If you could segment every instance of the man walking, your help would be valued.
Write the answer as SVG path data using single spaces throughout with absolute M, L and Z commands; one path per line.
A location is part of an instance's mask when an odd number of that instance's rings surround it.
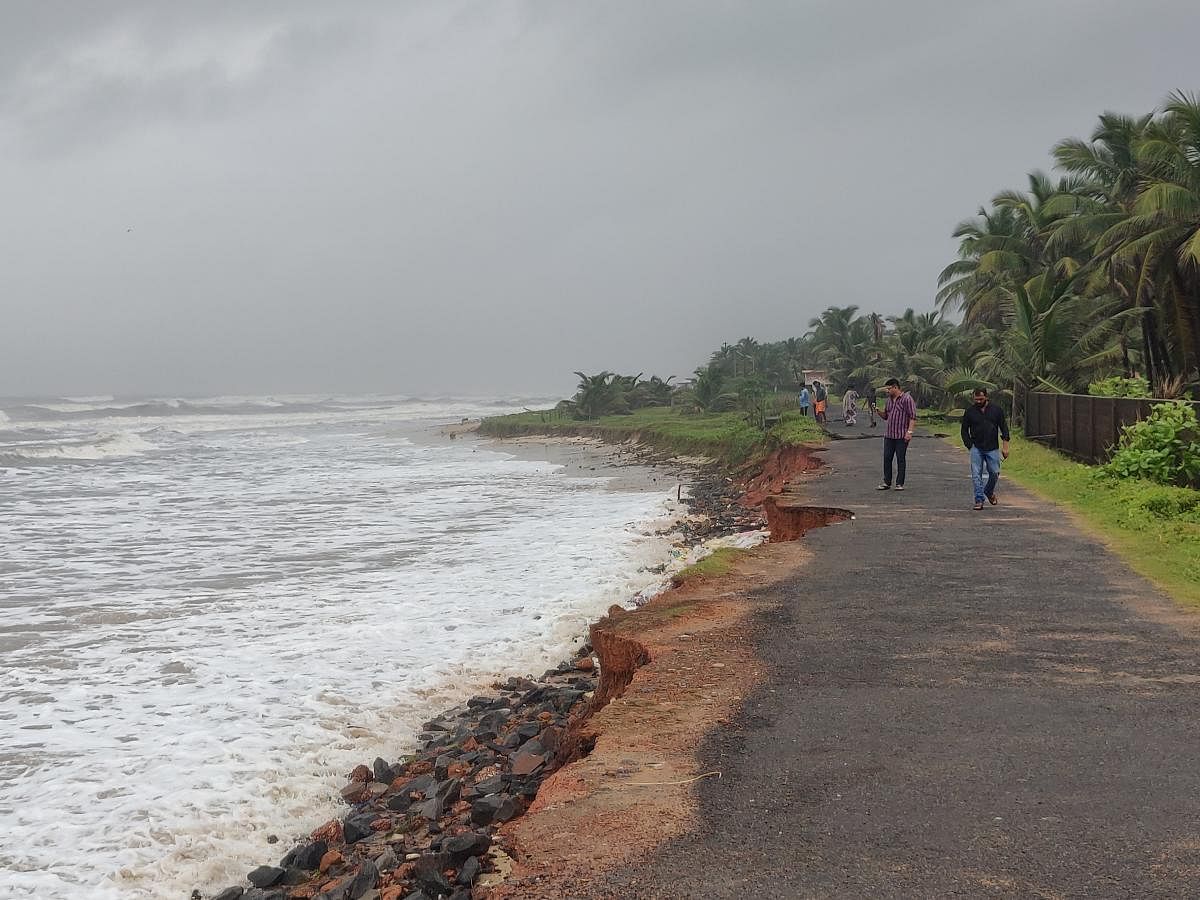
M 876 490 L 888 490 L 892 488 L 893 474 L 893 457 L 896 461 L 896 490 L 903 490 L 906 476 L 906 455 L 909 443 L 912 439 L 916 416 L 915 402 L 910 394 L 902 390 L 897 379 L 893 378 L 887 381 L 885 387 L 888 397 L 885 408 L 877 412 L 888 422 L 884 439 L 883 480 Z
M 870 421 L 870 427 L 875 428 L 877 424 L 876 408 L 877 404 L 877 395 L 876 390 L 872 383 L 868 381 L 865 387 L 864 394 L 866 405 L 869 411 Z
M 1003 409 L 990 403 L 987 389 L 980 387 L 975 390 L 973 396 L 974 404 L 963 413 L 961 428 L 961 437 L 965 447 L 970 451 L 970 462 L 974 493 L 974 510 L 982 510 L 985 497 L 992 506 L 998 503 L 995 493 L 1000 471 L 1002 458 L 1007 459 L 1009 455 L 1010 433 Z
M 802 384 L 798 400 L 799 413 L 806 418 L 809 414 L 809 410 L 811 403 L 811 396 L 808 388 L 806 384 Z

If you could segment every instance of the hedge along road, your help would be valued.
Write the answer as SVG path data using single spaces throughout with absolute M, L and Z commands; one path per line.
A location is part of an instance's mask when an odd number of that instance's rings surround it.
M 759 621 L 757 648 L 769 667 L 768 679 L 733 725 L 708 736 L 698 770 L 723 773 L 698 784 L 704 823 L 695 835 L 667 844 L 645 865 L 615 873 L 607 885 L 620 897 L 932 897 L 937 896 L 1200 897 L 1200 617 L 1183 612 L 1072 525 L 1066 514 L 1001 480 L 999 506 L 973 512 L 966 455 L 941 440 L 917 438 L 910 451 L 906 492 L 878 493 L 880 441 L 835 441 L 826 452 L 830 469 L 807 485 L 813 503 L 853 509 L 856 520 L 811 532 L 805 538 L 816 558 L 769 598 L 779 605 Z

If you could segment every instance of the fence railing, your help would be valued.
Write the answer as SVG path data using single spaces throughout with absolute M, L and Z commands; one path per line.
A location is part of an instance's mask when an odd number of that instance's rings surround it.
M 1026 436 L 1046 444 L 1085 462 L 1098 463 L 1107 461 L 1112 447 L 1117 443 L 1122 427 L 1147 417 L 1156 400 L 1135 398 L 1119 398 L 1033 392 L 1026 390 L 1018 394 L 1019 412 L 1015 417 L 1024 429 Z M 1194 406 L 1200 414 L 1200 402 L 1193 402 Z

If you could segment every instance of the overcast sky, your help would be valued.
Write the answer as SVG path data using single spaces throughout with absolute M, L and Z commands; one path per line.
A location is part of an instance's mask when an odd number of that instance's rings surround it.
M 0 0 L 0 395 L 125 393 L 460 392 L 568 391 L 576 368 L 686 375 L 724 340 L 798 336 L 821 308 L 851 303 L 889 313 L 930 307 L 937 273 L 953 256 L 952 227 L 1002 187 L 1021 186 L 1027 169 L 1049 166 L 1049 148 L 1060 137 L 1088 134 L 1101 110 L 1148 112 L 1174 89 L 1200 90 L 1200 4 L 1192 0 L 1062 0 L 851 2 L 846 0 L 562 2 L 329 2 L 314 0 Z

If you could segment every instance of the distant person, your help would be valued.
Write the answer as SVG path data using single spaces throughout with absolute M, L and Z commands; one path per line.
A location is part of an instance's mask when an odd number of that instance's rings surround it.
M 974 404 L 963 413 L 961 428 L 961 437 L 964 445 L 970 452 L 971 472 L 974 490 L 974 510 L 983 510 L 985 497 L 992 506 L 998 503 L 995 491 L 999 477 L 1002 459 L 1009 457 L 1010 433 L 1003 409 L 997 405 L 991 404 L 987 389 L 980 386 L 973 393 Z
M 877 427 L 877 417 L 876 413 L 877 395 L 876 389 L 869 381 L 865 386 L 863 396 L 870 418 L 870 427 Z
M 888 397 L 885 408 L 877 413 L 888 422 L 884 440 L 883 481 L 876 490 L 891 490 L 893 479 L 893 457 L 896 462 L 896 491 L 904 490 L 906 471 L 906 453 L 911 440 L 916 419 L 916 403 L 908 392 L 903 391 L 898 380 L 894 378 L 887 380 L 885 387 Z
M 817 422 L 824 423 L 827 421 L 826 416 L 828 397 L 828 393 L 823 383 L 815 380 L 813 383 L 814 391 L 815 418 Z
M 802 384 L 798 400 L 800 415 L 807 417 L 812 403 L 811 394 L 806 384 Z
M 855 427 L 858 410 L 857 406 L 859 398 L 858 392 L 851 386 L 843 396 L 843 416 L 844 424 L 848 427 Z

